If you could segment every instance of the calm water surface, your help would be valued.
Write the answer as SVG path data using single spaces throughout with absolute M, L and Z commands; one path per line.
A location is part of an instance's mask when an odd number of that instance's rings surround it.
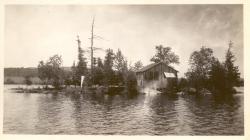
M 160 94 L 143 94 L 133 97 L 127 97 L 119 95 L 112 96 L 106 95 L 73 95 L 51 94 L 31 94 L 15 93 L 9 89 L 18 86 L 9 85 L 5 85 L 4 94 L 4 121 L 3 130 L 5 134 L 73 134 L 96 135 L 183 135 L 244 135 L 244 121 L 243 94 L 235 95 L 231 98 L 223 101 L 217 100 L 210 96 L 194 97 L 196 96 L 183 96 L 171 97 Z

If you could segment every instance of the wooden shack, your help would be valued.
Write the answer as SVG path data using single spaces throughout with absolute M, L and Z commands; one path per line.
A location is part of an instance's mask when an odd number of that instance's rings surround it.
M 173 68 L 174 67 L 169 66 L 162 62 L 158 62 L 160 63 L 153 63 L 144 67 L 137 71 L 136 72 L 137 81 L 137 85 L 142 88 L 146 88 L 161 89 L 167 88 L 168 82 L 169 82 L 174 79 L 177 79 L 178 77 L 177 73 L 179 72 Z

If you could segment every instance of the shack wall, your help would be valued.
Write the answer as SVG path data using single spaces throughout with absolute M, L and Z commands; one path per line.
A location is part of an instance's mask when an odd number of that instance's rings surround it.
M 177 79 L 177 71 L 176 71 L 171 68 L 167 66 L 162 63 L 160 64 L 155 66 L 143 72 L 137 73 L 137 82 L 138 86 L 144 88 L 146 87 L 155 89 L 160 88 L 166 88 L 168 79 L 164 77 L 164 72 L 174 73 Z

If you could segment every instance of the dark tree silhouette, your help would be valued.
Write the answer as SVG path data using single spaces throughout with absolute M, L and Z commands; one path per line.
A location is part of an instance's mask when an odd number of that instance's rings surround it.
M 189 60 L 189 64 L 191 67 L 189 68 L 187 73 L 185 73 L 186 76 L 191 86 L 196 88 L 198 91 L 202 89 L 203 88 L 207 88 L 208 84 L 209 74 L 209 70 L 210 72 L 212 64 L 215 60 L 215 59 L 213 55 L 213 50 L 210 48 L 203 47 L 198 51 L 194 51 L 191 55 Z
M 80 84 L 81 76 L 83 76 L 87 74 L 87 65 L 86 58 L 84 56 L 84 52 L 80 46 L 78 46 L 78 63 L 76 67 L 76 77 L 75 77 L 77 82 L 75 83 Z
M 118 72 L 123 72 L 127 70 L 127 61 L 123 55 L 120 49 L 119 48 L 116 54 L 115 53 L 114 62 L 114 66 L 115 70 L 120 71 Z
M 103 85 L 104 83 L 104 75 L 105 77 L 104 72 L 103 66 L 104 68 L 101 58 L 98 58 L 97 61 L 97 66 L 93 68 L 93 81 L 92 79 L 93 84 L 98 85 Z
M 30 76 L 26 75 L 28 76 L 25 76 L 25 80 L 24 81 L 27 86 L 31 85 L 32 83 L 31 79 L 30 81 Z
M 48 66 L 42 61 L 40 61 L 38 65 L 38 76 L 43 82 L 43 84 L 45 84 L 46 89 L 48 85 L 51 78 L 50 70 Z
M 215 60 L 217 61 L 214 61 L 212 65 L 211 70 L 209 73 L 210 77 L 209 75 L 209 87 L 212 92 L 218 94 L 216 95 L 220 94 L 223 94 L 226 89 L 225 82 L 226 84 L 226 72 L 223 64 L 218 61 L 220 60 Z
M 143 66 L 142 62 L 141 61 L 137 61 L 134 65 L 134 69 L 133 67 L 134 71 L 136 71 L 142 68 Z
M 111 85 L 114 84 L 114 78 L 113 80 L 114 76 L 113 66 L 114 64 L 114 54 L 112 49 L 107 49 L 106 52 L 106 54 L 104 62 L 104 68 L 105 80 L 105 84 Z
M 114 67 L 116 71 L 115 70 L 115 75 L 114 80 L 115 84 L 124 84 L 125 82 L 125 80 L 127 76 L 128 67 L 127 66 L 127 61 L 123 54 L 122 53 L 120 49 L 119 48 L 115 55 L 114 60 Z
M 127 77 L 126 80 L 126 86 L 129 93 L 135 93 L 137 90 L 137 81 L 135 73 L 132 71 L 128 71 Z
M 61 68 L 62 63 L 62 59 L 61 56 L 57 55 L 53 55 L 55 56 L 50 57 L 48 61 L 45 63 L 42 61 L 39 62 L 38 69 L 39 78 L 46 81 L 46 88 L 48 84 L 49 83 L 50 83 L 56 88 L 60 88 L 60 87 L 62 83 L 62 78 L 63 70 Z
M 234 55 L 233 54 L 231 48 L 232 50 L 233 45 L 232 41 L 230 41 L 228 51 L 227 49 L 226 55 L 226 59 L 224 65 L 226 72 L 226 86 L 228 90 L 232 90 L 233 87 L 238 85 L 240 80 L 240 75 L 238 67 L 234 65 L 234 63 L 236 59 Z
M 172 63 L 177 64 L 179 64 L 179 56 L 175 54 L 175 53 L 170 50 L 173 48 L 169 47 L 164 47 L 161 45 L 155 47 L 156 51 L 155 57 L 154 55 L 152 59 L 151 57 L 151 61 L 156 62 L 154 63 L 162 62 L 166 63 L 168 65 Z

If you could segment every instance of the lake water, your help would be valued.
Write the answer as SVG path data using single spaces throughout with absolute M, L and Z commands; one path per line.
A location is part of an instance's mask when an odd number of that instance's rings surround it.
M 210 95 L 197 97 L 193 96 L 183 96 L 171 97 L 161 94 L 142 94 L 133 97 L 129 97 L 118 95 L 113 96 L 105 95 L 85 94 L 73 95 L 51 94 L 33 94 L 15 93 L 9 89 L 18 86 L 8 85 L 4 85 L 4 111 L 3 134 L 72 134 L 95 135 L 244 135 L 244 109 L 243 104 L 244 94 L 239 94 L 235 95 L 231 98 L 224 100 L 216 100 Z

